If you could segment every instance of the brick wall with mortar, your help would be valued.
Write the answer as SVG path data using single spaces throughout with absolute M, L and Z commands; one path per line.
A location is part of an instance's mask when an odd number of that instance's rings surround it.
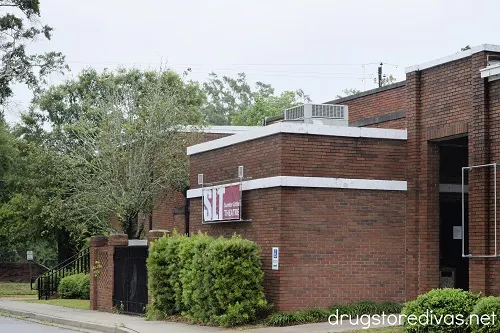
M 469 141 L 469 165 L 485 164 L 496 160 L 490 156 L 490 144 L 489 113 L 487 83 L 480 76 L 479 70 L 486 67 L 487 52 L 480 52 L 467 57 L 423 70 L 408 73 L 406 81 L 407 97 L 408 153 L 408 182 L 406 271 L 407 299 L 412 299 L 418 294 L 439 286 L 439 153 L 437 147 L 437 141 L 455 136 L 468 135 Z M 491 219 L 488 178 L 484 173 L 478 171 L 469 177 L 469 246 L 472 253 L 487 253 L 491 245 L 488 239 L 488 230 Z M 469 289 L 474 292 L 490 293 L 494 290 L 499 290 L 499 285 L 488 285 L 490 259 L 469 259 Z M 496 85 L 491 85 L 490 90 L 494 91 Z
M 30 282 L 30 263 L 0 263 L 0 282 Z M 31 276 L 33 279 L 37 277 L 43 273 L 46 269 L 35 263 L 31 263 L 31 269 L 32 271 Z
M 349 123 L 358 121 L 372 117 L 385 115 L 396 111 L 405 110 L 406 88 L 405 81 L 401 82 L 384 87 L 371 90 L 354 95 L 327 102 L 331 104 L 338 104 L 347 105 L 349 108 Z M 399 127 L 385 127 L 391 124 L 386 124 L 383 128 L 391 128 L 402 129 L 406 127 L 400 127 L 402 122 L 396 122 L 391 125 L 397 126 Z
M 249 222 L 201 225 L 202 206 L 200 198 L 191 199 L 190 233 L 205 230 L 214 236 L 221 235 L 230 236 L 235 232 L 260 244 L 262 249 L 262 262 L 265 275 L 264 287 L 267 297 L 280 310 L 291 310 L 330 305 L 335 302 L 346 302 L 363 299 L 403 301 L 404 292 L 404 280 L 401 273 L 404 269 L 404 229 L 405 194 L 400 192 L 373 191 L 270 188 L 243 192 L 243 217 L 253 219 Z M 197 188 L 197 173 L 203 173 L 206 182 L 236 178 L 238 165 L 245 165 L 245 175 L 255 179 L 281 175 L 327 177 L 361 178 L 405 180 L 405 141 L 358 138 L 348 138 L 292 134 L 278 134 L 227 147 L 190 156 L 191 188 Z M 280 271 L 271 270 L 271 250 L 272 246 L 280 246 Z M 328 278 L 337 274 L 341 265 L 343 274 L 348 274 L 352 282 L 342 291 L 337 279 Z M 342 234 L 341 225 L 348 226 L 343 236 L 328 238 L 329 234 Z M 318 253 L 317 260 L 311 260 L 311 246 Z M 336 256 L 329 256 L 337 246 L 343 246 Z M 385 282 L 376 282 L 377 278 L 384 278 Z M 300 249 L 295 244 L 304 244 Z M 372 235 L 380 235 L 376 240 Z M 384 228 L 389 230 L 383 235 Z

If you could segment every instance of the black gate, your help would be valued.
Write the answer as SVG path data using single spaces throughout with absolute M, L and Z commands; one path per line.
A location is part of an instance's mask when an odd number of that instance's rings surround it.
M 128 246 L 126 247 L 116 247 L 114 257 L 114 282 L 113 305 L 121 312 L 132 314 L 141 314 L 145 313 L 145 309 L 148 302 L 147 279 L 147 274 L 146 261 L 148 254 L 148 246 Z

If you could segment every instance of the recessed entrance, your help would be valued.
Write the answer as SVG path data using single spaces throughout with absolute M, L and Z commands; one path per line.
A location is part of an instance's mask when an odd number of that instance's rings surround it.
M 467 220 L 468 214 L 467 209 L 468 205 L 467 200 L 467 194 L 465 197 L 465 229 L 462 233 L 462 202 L 461 169 L 468 165 L 468 142 L 467 137 L 453 139 L 439 142 L 440 156 L 440 167 L 439 171 L 440 189 L 439 203 L 440 215 L 440 287 L 460 288 L 468 291 L 469 286 L 468 259 L 462 257 L 462 235 L 467 235 Z

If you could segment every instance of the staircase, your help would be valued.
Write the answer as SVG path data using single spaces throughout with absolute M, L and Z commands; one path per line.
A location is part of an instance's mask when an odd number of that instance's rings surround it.
M 88 274 L 90 271 L 90 251 L 88 247 L 74 256 L 62 262 L 53 268 L 38 277 L 37 281 L 38 299 L 48 299 L 55 295 L 57 292 L 60 280 L 66 276 L 82 273 Z

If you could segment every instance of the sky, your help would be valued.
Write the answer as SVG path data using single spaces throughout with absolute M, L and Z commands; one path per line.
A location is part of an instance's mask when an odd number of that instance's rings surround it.
M 63 76 L 53 75 L 50 80 L 54 85 L 77 76 L 82 69 L 89 67 L 98 69 L 124 67 L 158 69 L 163 64 L 180 72 L 191 67 L 190 79 L 204 81 L 210 72 L 233 76 L 240 72 L 245 72 L 250 83 L 260 81 L 271 84 L 277 91 L 303 89 L 316 104 L 331 100 L 346 88 L 365 90 L 376 88 L 373 79 L 376 75 L 378 64 L 382 61 L 384 74 L 393 75 L 399 80 L 405 80 L 405 67 L 422 63 L 458 52 L 463 46 L 485 44 L 500 44 L 498 20 L 500 1 L 426 0 L 230 0 L 84 0 L 41 0 L 41 22 L 54 28 L 52 41 L 39 40 L 29 47 L 32 52 L 60 51 L 64 54 L 71 71 Z M 20 113 L 28 107 L 32 95 L 25 87 L 15 86 L 15 95 L 5 115 L 9 122 L 17 122 Z

